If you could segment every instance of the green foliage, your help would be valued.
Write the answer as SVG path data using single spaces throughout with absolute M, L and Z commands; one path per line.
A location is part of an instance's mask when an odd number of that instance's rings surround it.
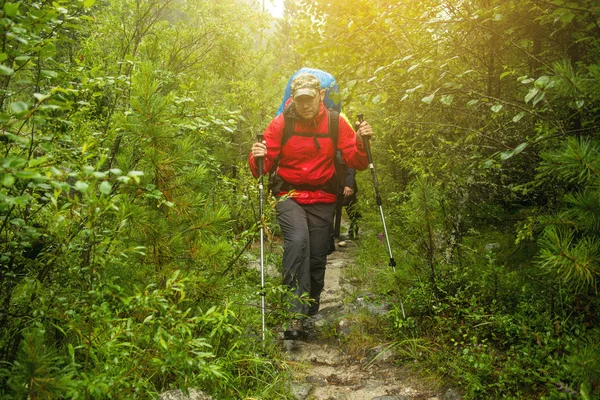
M 406 310 L 388 321 L 397 331 L 398 341 L 423 337 L 440 346 L 426 364 L 462 385 L 470 398 L 597 398 L 596 372 L 590 367 L 590 376 L 575 375 L 566 367 L 577 353 L 593 365 L 594 355 L 585 349 L 599 320 L 598 285 L 598 198 L 598 65 L 599 43 L 596 23 L 600 10 L 595 2 L 472 1 L 451 4 L 439 1 L 302 2 L 292 10 L 302 17 L 285 20 L 296 51 L 312 66 L 328 70 L 337 77 L 346 113 L 363 112 L 377 133 L 372 148 L 384 201 L 384 208 L 398 266 L 396 276 L 378 279 L 385 255 L 385 247 L 374 238 L 362 239 L 359 276 L 375 278 L 376 290 L 389 294 L 396 305 L 401 298 Z M 374 209 L 368 180 L 361 185 L 362 199 Z M 380 232 L 379 220 L 366 216 L 373 231 Z
M 256 278 L 235 262 L 234 255 L 242 246 L 235 234 L 251 230 L 251 208 L 242 201 L 245 181 L 237 172 L 249 146 L 243 135 L 254 138 L 254 127 L 261 114 L 260 90 L 247 104 L 234 91 L 239 88 L 258 89 L 253 71 L 268 71 L 251 48 L 265 17 L 249 7 L 232 1 L 110 1 L 81 0 L 49 2 L 3 2 L 0 23 L 4 39 L 0 55 L 0 140 L 4 147 L 0 159 L 0 359 L 2 363 L 0 394 L 5 397 L 58 398 L 147 398 L 169 388 L 190 388 L 195 385 L 220 398 L 286 398 L 286 374 L 276 362 L 277 349 L 253 339 L 261 310 L 248 305 L 258 300 Z M 231 23 L 235 18 L 246 21 L 244 27 Z M 232 219 L 242 216 L 239 226 Z

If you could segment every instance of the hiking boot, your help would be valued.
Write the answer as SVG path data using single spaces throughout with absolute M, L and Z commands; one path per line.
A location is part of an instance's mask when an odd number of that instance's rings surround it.
M 336 249 L 335 246 L 335 242 L 333 237 L 331 237 L 329 244 L 328 251 L 327 255 L 329 255 L 333 253 Z
M 284 331 L 284 340 L 306 340 L 307 334 L 304 328 L 303 320 L 299 319 L 295 319 L 290 322 L 288 329 Z
M 310 304 L 307 315 L 310 317 L 316 315 L 319 310 L 320 303 L 319 300 L 315 300 Z

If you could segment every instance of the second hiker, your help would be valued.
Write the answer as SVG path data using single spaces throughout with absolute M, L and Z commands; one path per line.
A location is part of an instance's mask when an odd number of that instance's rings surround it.
M 302 73 L 294 78 L 291 85 L 292 100 L 283 113 L 274 118 L 264 132 L 263 143 L 253 143 L 249 160 L 253 176 L 258 177 L 256 158 L 264 157 L 265 174 L 273 171 L 270 188 L 278 200 L 276 207 L 278 221 L 284 235 L 283 284 L 288 286 L 294 295 L 290 311 L 293 318 L 284 334 L 284 339 L 304 339 L 303 318 L 317 313 L 324 284 L 330 230 L 332 226 L 335 209 L 337 186 L 334 163 L 336 149 L 340 150 L 343 160 L 349 167 L 360 170 L 366 169 L 368 165 L 367 155 L 362 142 L 362 137 L 370 137 L 374 134 L 369 124 L 365 122 L 359 125 L 357 132 L 336 112 L 327 110 L 323 103 L 325 93 L 318 78 L 312 74 Z M 310 304 L 297 300 L 305 293 L 313 300 Z M 332 135 L 330 130 L 337 130 L 337 135 Z

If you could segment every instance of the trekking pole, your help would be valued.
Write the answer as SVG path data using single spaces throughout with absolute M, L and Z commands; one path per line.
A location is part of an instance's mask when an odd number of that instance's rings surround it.
M 264 273 L 264 237 L 263 214 L 264 210 L 263 195 L 263 186 L 264 164 L 264 157 L 258 157 L 256 158 L 259 176 L 259 213 L 260 235 L 260 261 L 261 283 L 261 292 L 260 290 L 261 301 L 262 334 L 262 340 L 265 341 L 265 292 L 264 288 L 265 284 Z M 264 135 L 260 134 L 257 137 L 258 142 L 262 143 Z
M 392 268 L 394 273 L 397 272 L 395 268 L 396 264 L 395 260 L 394 260 L 387 230 L 385 218 L 383 211 L 382 202 L 381 197 L 379 193 L 378 183 L 375 172 L 370 146 L 369 138 L 362 137 L 362 140 L 367 153 L 369 165 L 371 172 L 375 192 L 376 196 L 377 205 L 379 206 L 380 214 L 383 226 L 387 244 L 390 259 L 389 264 Z M 403 299 L 399 298 L 402 313 L 404 318 L 406 318 L 406 316 L 402 300 Z M 363 114 L 358 114 L 357 116 L 360 123 L 364 122 L 363 121 Z
M 386 225 L 385 217 L 383 211 L 382 202 L 381 197 L 379 192 L 378 183 L 375 172 L 370 146 L 369 137 L 362 137 L 363 143 L 367 153 L 368 158 L 369 166 L 371 172 L 376 198 L 377 204 L 379 207 L 382 222 L 387 244 L 390 259 L 389 264 L 392 268 L 395 274 L 396 270 L 395 267 L 396 263 L 393 257 Z M 360 123 L 364 122 L 363 121 L 363 114 L 358 114 L 357 116 Z

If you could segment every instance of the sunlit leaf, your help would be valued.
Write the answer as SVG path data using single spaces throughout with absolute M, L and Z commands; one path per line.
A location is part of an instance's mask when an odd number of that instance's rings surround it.
M 421 65 L 419 64 L 415 64 L 413 65 L 407 69 L 407 72 L 410 72 L 417 68 L 417 67 Z
M 517 122 L 521 120 L 526 114 L 525 112 L 521 112 L 519 113 L 513 117 L 512 121 L 516 123 Z
M 99 188 L 100 192 L 107 195 L 111 193 L 112 187 L 111 183 L 107 181 L 104 181 L 100 184 Z
M 0 75 L 10 75 L 14 74 L 14 70 L 11 68 L 5 65 L 0 65 Z
M 515 149 L 503 152 L 500 155 L 501 160 L 505 160 L 510 158 L 518 154 L 524 150 L 528 145 L 528 141 L 523 143 L 519 144 Z
M 539 89 L 534 87 L 535 88 L 530 89 L 528 93 L 525 97 L 525 102 L 527 103 L 537 95 L 539 91 Z
M 15 181 L 15 179 L 14 175 L 10 174 L 4 174 L 2 178 L 2 184 L 3 186 L 8 188 L 12 187 Z
M 532 102 L 533 105 L 535 105 L 542 100 L 545 96 L 545 92 L 541 91 L 535 97 Z
M 452 95 L 444 95 L 440 97 L 440 102 L 445 105 L 451 105 L 453 101 L 454 96 Z
M 89 186 L 88 184 L 82 181 L 77 181 L 74 186 L 76 190 L 80 191 L 81 192 L 85 192 L 88 190 Z
M 8 2 L 4 4 L 4 12 L 7 17 L 12 18 L 16 16 L 18 12 L 19 8 L 19 3 L 8 3 Z
M 435 96 L 435 93 L 432 93 L 432 94 L 421 99 L 421 101 L 427 104 L 431 104 Z
M 11 110 L 16 114 L 19 114 L 24 112 L 28 110 L 28 105 L 24 102 L 18 101 L 20 102 L 14 102 L 9 105 Z

